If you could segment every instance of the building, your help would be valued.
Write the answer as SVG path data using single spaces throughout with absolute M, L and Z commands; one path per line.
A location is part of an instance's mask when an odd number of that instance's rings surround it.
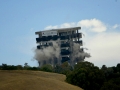
M 57 29 L 47 30 L 35 32 L 36 35 L 38 35 L 38 38 L 36 38 L 36 42 L 38 43 L 37 50 L 41 50 L 46 48 L 50 46 L 52 47 L 53 45 L 53 41 L 57 43 L 60 49 L 59 56 L 59 58 L 56 58 L 55 56 L 54 61 L 50 60 L 48 61 L 50 62 L 46 62 L 46 60 L 41 60 L 43 61 L 38 60 L 40 66 L 42 62 L 42 65 L 48 63 L 55 65 L 56 64 L 60 64 L 66 61 L 67 61 L 72 65 L 73 65 L 78 62 L 81 61 L 83 61 L 85 57 L 83 54 L 84 53 L 83 48 L 80 47 L 83 45 L 82 42 L 81 37 L 82 39 L 82 33 L 81 33 L 78 31 L 82 28 L 80 27 L 73 27 L 71 28 L 63 28 Z M 51 63 L 52 62 L 54 63 Z

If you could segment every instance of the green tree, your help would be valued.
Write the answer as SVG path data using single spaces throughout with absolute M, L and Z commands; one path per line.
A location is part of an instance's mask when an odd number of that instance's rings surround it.
M 47 65 L 43 65 L 40 69 L 41 71 L 52 72 L 53 72 L 53 67 L 49 64 L 45 64 Z
M 98 67 L 94 66 L 95 65 L 89 62 L 79 62 L 79 63 L 75 65 L 73 72 L 66 76 L 67 77 L 66 80 L 68 82 L 75 85 L 79 86 L 84 89 L 87 90 L 99 90 L 103 84 L 104 80 L 105 82 L 105 78 L 104 74 Z
M 104 84 L 101 88 L 101 90 L 120 90 L 120 78 L 116 78 L 109 80 L 109 81 L 104 83 Z
M 22 65 L 17 65 L 16 68 L 17 66 L 17 70 L 23 70 L 23 69 Z
M 56 65 L 54 68 L 54 72 L 56 73 L 65 74 L 65 75 L 70 73 L 72 71 L 72 67 L 67 63 L 69 62 L 65 62 L 60 65 Z

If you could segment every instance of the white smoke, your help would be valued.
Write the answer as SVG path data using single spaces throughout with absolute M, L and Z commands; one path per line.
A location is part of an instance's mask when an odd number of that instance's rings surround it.
M 44 47 L 43 49 L 37 49 L 35 50 L 35 54 L 34 59 L 36 59 L 40 64 L 41 67 L 43 64 L 53 64 L 51 65 L 60 64 L 61 63 L 60 54 L 61 50 L 60 45 L 60 43 L 57 43 L 60 41 L 51 41 L 53 44 L 53 46 Z M 72 66 L 73 65 L 76 63 L 74 62 L 82 61 L 84 60 L 84 57 L 89 57 L 91 56 L 87 53 L 80 51 L 81 49 L 80 48 L 80 44 L 74 43 L 73 44 L 72 54 L 71 52 L 72 55 L 71 60 L 70 62 Z M 55 61 L 55 57 L 56 59 L 58 61 Z M 77 61 L 76 60 L 77 57 Z
M 51 63 L 53 65 L 54 64 L 54 60 L 55 58 L 59 59 L 60 51 L 60 47 L 58 43 L 54 41 L 51 41 L 53 45 L 54 46 L 43 47 L 43 49 L 37 49 L 35 50 L 35 54 L 34 59 L 35 59 L 42 64 L 43 64 L 44 60 L 46 63 Z
M 90 56 L 91 55 L 85 52 L 82 52 L 80 48 L 81 45 L 77 43 L 74 43 L 73 50 L 74 59 L 75 58 L 79 57 L 79 58 L 83 57 L 81 58 L 86 57 L 88 57 L 89 59 Z

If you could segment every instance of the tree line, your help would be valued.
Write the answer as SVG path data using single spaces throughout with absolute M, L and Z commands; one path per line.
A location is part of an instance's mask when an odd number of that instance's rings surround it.
M 66 82 L 67 82 L 74 85 L 78 86 L 84 89 L 85 90 L 120 90 L 120 64 L 116 64 L 118 65 L 112 67 L 108 67 L 105 65 L 104 65 L 100 68 L 94 65 L 93 63 L 89 62 L 85 61 L 87 62 L 81 62 L 77 63 L 74 67 L 70 66 L 68 62 L 64 62 L 64 63 L 60 65 L 56 65 L 54 68 L 53 66 L 48 64 L 44 65 L 41 67 L 31 67 L 26 63 L 25 62 L 24 66 L 20 65 L 15 66 L 13 65 L 2 64 L 0 67 L 0 70 L 30 70 L 41 71 L 57 73 L 64 74 L 66 75 Z
M 120 90 L 120 64 L 115 65 L 117 66 L 111 67 L 106 67 L 106 65 L 103 65 L 102 68 L 98 68 L 97 66 L 94 66 L 94 64 L 89 62 L 80 62 L 74 66 L 74 70 L 70 73 L 66 75 L 66 80 L 67 82 L 72 84 L 75 85 L 76 85 L 84 89 L 85 90 Z

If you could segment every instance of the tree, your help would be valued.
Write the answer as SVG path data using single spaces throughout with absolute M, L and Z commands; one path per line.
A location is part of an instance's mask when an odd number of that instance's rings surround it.
M 54 68 L 54 72 L 56 73 L 65 74 L 65 75 L 70 73 L 72 70 L 72 66 L 69 65 L 68 62 L 65 62 L 60 65 L 56 65 Z
M 17 70 L 23 70 L 23 69 L 22 65 L 17 65 Z
M 120 63 L 118 63 L 116 67 L 117 67 L 117 72 L 119 72 L 120 74 Z
M 26 70 L 30 70 L 31 67 L 27 64 L 29 63 L 25 63 L 24 66 L 25 71 Z
M 43 65 L 40 69 L 41 71 L 52 72 L 53 71 L 53 67 L 49 64 L 45 64 L 47 65 Z
M 67 79 L 66 77 L 66 81 L 70 83 L 78 86 L 86 90 L 99 90 L 103 84 L 104 80 L 105 82 L 105 78 L 104 74 L 98 67 L 94 66 L 95 65 L 89 62 L 79 62 L 79 63 L 75 65 L 73 72 L 68 75 L 66 75 Z
M 104 83 L 104 84 L 101 88 L 101 90 L 120 90 L 120 78 L 116 78 L 109 80 L 109 81 Z
M 28 63 L 26 63 L 25 62 L 24 67 L 28 67 Z

